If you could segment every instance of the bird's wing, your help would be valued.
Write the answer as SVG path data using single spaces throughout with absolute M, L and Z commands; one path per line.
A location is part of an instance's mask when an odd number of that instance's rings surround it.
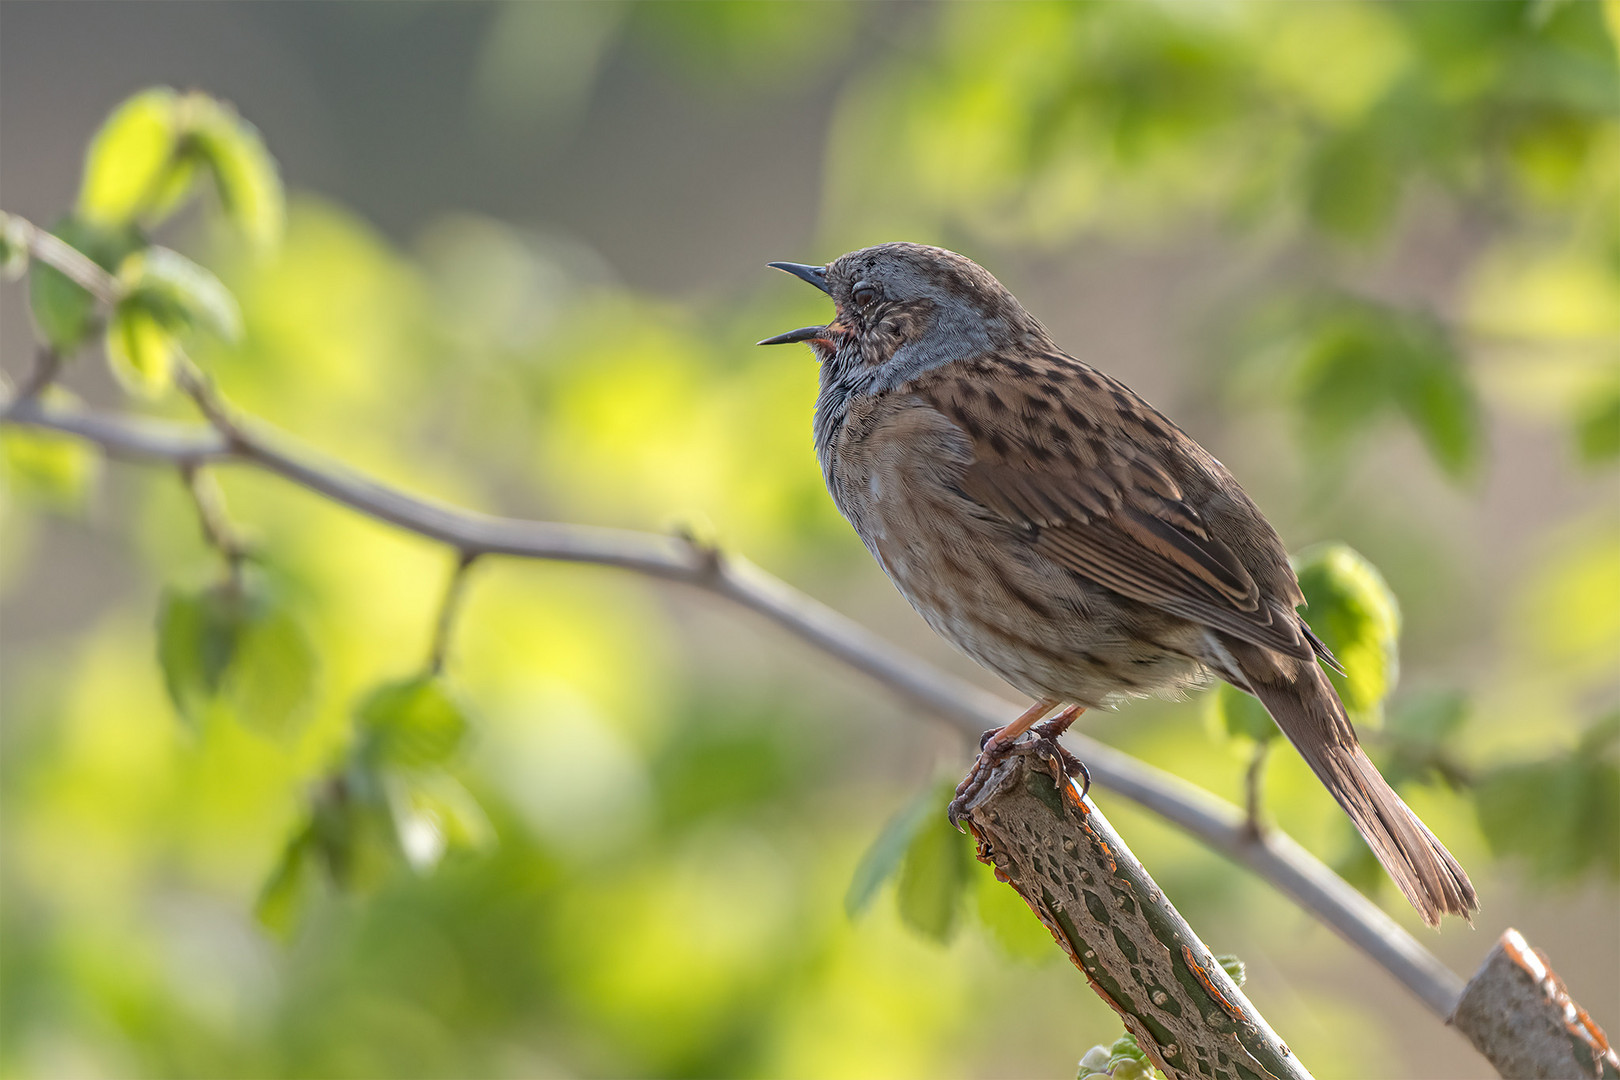
M 1124 385 L 1060 353 L 1032 359 L 987 358 L 938 368 L 913 384 L 915 395 L 953 422 L 970 442 L 973 458 L 957 482 L 963 496 L 1017 528 L 1037 550 L 1071 571 L 1124 596 L 1252 643 L 1308 659 L 1314 651 L 1291 607 L 1300 601 L 1295 582 L 1289 596 L 1267 596 L 1232 548 L 1218 535 L 1175 478 L 1188 467 L 1204 467 L 1195 443 Z

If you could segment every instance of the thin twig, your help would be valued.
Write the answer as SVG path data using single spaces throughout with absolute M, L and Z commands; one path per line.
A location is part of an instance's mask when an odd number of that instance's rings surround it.
M 29 399 L 38 397 L 56 381 L 62 367 L 62 358 L 55 348 L 47 344 L 40 344 L 36 350 L 34 366 L 17 392 L 18 398 Z
M 119 417 L 19 400 L 0 409 L 0 422 L 72 434 L 100 446 L 109 456 L 146 462 L 246 465 L 268 471 L 339 504 L 467 553 L 597 564 L 701 588 L 757 613 L 830 656 L 876 680 L 916 708 L 947 721 L 972 738 L 1018 712 L 1018 707 L 924 662 L 737 556 L 716 560 L 680 538 L 640 532 L 494 517 L 423 499 L 357 474 L 342 464 L 314 458 L 262 424 L 239 419 L 232 440 L 213 428 Z M 1197 787 L 1073 731 L 1066 737 L 1103 788 L 1146 807 L 1274 885 L 1409 988 L 1438 1018 L 1449 1016 L 1463 981 L 1385 913 L 1276 828 L 1261 839 L 1249 835 L 1243 811 Z
M 211 471 L 194 462 L 181 461 L 179 471 L 195 505 L 205 540 L 224 557 L 233 586 L 241 586 L 241 565 L 251 552 L 251 546 L 231 522 L 226 507 L 223 493 Z
M 447 585 L 436 619 L 428 657 L 428 669 L 435 674 L 441 673 L 444 668 L 455 623 L 465 592 L 469 570 L 478 557 L 477 553 L 459 552 Z
M 1270 740 L 1259 740 L 1256 744 L 1245 774 L 1245 787 L 1246 829 L 1254 839 L 1259 840 L 1265 834 L 1262 820 L 1264 768 L 1268 758 L 1271 744 Z

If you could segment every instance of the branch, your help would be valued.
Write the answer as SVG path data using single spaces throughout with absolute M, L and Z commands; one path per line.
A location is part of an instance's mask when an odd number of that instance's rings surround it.
M 1000 724 L 1019 708 L 920 660 L 744 560 L 672 536 L 496 517 L 451 507 L 390 488 L 344 467 L 292 449 L 285 438 L 261 424 L 231 419 L 229 437 L 216 428 L 110 416 L 76 408 L 51 407 L 38 400 L 16 400 L 0 411 L 0 421 L 78 436 L 120 459 L 181 465 L 236 464 L 260 468 L 354 510 L 474 556 L 494 555 L 603 565 L 700 588 L 757 613 L 826 654 L 882 684 L 911 705 L 953 724 L 971 737 Z M 1451 1015 L 1463 982 L 1376 905 L 1275 828 L 1255 837 L 1242 811 L 1191 784 L 1073 731 L 1066 737 L 1100 784 L 1154 812 L 1265 879 L 1384 968 L 1441 1019 Z
M 1274 1033 L 1104 818 L 1065 775 L 1057 749 L 1045 739 L 1026 739 L 997 768 L 968 806 L 964 819 L 979 843 L 979 857 L 1019 893 L 1086 977 L 1091 987 L 1118 1015 L 1157 1068 L 1172 1080 L 1237 1080 L 1241 1077 L 1308 1079 L 1310 1074 Z
M 1470 981 L 1449 1021 L 1473 1043 L 1503 1077 L 1552 1079 L 1590 1077 L 1594 1080 L 1620 1080 L 1620 1059 L 1601 1030 L 1571 997 L 1543 954 L 1531 948 L 1517 930 L 1506 930 L 1474 978 Z

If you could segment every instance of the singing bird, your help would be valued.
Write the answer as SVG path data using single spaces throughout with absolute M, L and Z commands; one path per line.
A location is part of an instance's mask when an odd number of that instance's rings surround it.
M 1129 697 L 1178 691 L 1216 676 L 1257 697 L 1351 819 L 1401 890 L 1428 924 L 1477 909 L 1476 893 L 1462 867 L 1384 780 L 1365 753 L 1321 665 L 1333 658 L 1298 613 L 1304 598 L 1277 533 L 1221 462 L 1123 383 L 1060 349 L 1042 325 L 990 273 L 963 255 L 915 243 L 888 243 L 851 252 L 824 266 L 771 263 L 828 293 L 835 305 L 833 321 L 768 338 L 759 344 L 808 343 L 820 364 L 813 441 L 833 500 L 898 589 L 936 632 L 1035 701 L 1034 707 L 986 737 L 977 765 L 952 805 L 953 819 L 986 770 L 1023 732 L 1056 712 L 1042 729 L 1055 736 L 1083 711 Z

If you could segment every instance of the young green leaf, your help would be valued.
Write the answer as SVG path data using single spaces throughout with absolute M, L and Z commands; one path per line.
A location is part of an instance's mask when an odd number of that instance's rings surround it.
M 1156 1071 L 1145 1053 L 1130 1034 L 1126 1032 L 1110 1046 L 1094 1046 L 1080 1059 L 1076 1080 L 1095 1080 L 1100 1077 L 1109 1080 L 1162 1080 L 1161 1074 Z
M 902 920 L 926 936 L 941 942 L 948 941 L 954 933 L 972 860 L 968 838 L 955 829 L 942 811 L 927 820 L 914 836 L 907 850 L 900 872 L 897 895 Z
M 99 472 L 101 458 L 82 441 L 46 431 L 7 426 L 0 430 L 0 461 L 3 465 L 6 490 L 59 511 L 70 512 L 82 508 Z
M 178 347 L 172 332 L 150 307 L 127 297 L 115 306 L 106 332 L 106 351 L 114 373 L 126 388 L 143 396 L 156 397 L 170 386 Z
M 261 602 L 238 627 L 234 651 L 218 685 L 219 697 L 234 718 L 246 726 L 267 735 L 285 738 L 296 733 L 314 697 L 317 668 L 316 653 L 298 622 L 283 608 Z
M 1303 552 L 1294 563 L 1307 603 L 1305 614 L 1310 625 L 1328 646 L 1346 674 L 1330 673 L 1330 680 L 1355 721 L 1374 723 L 1381 721 L 1383 701 L 1393 689 L 1398 677 L 1397 639 L 1400 627 L 1400 611 L 1395 597 L 1375 567 L 1355 551 L 1344 544 L 1323 544 Z
M 193 593 L 167 588 L 160 601 L 157 629 L 158 657 L 169 696 L 181 718 L 198 727 L 217 694 L 224 674 L 234 655 L 247 600 L 228 586 L 214 586 Z
M 881 887 L 899 868 L 912 841 L 932 816 L 940 814 L 950 797 L 939 784 L 932 784 L 920 792 L 885 824 L 858 864 L 845 896 L 845 911 L 852 919 L 866 909 Z
M 285 225 L 285 197 L 277 167 L 257 129 L 239 116 L 233 108 L 199 93 L 188 94 L 182 106 L 187 126 L 201 162 L 213 176 L 225 214 L 250 242 L 262 249 L 273 248 L 280 241 Z
M 124 226 L 134 223 L 165 198 L 171 207 L 178 201 L 167 188 L 171 187 L 170 175 L 180 163 L 182 124 L 178 106 L 180 97 L 169 87 L 157 87 L 137 93 L 115 109 L 95 135 L 89 147 L 77 210 L 86 221 L 103 226 Z
M 469 792 L 452 777 L 441 771 L 388 774 L 384 783 L 399 845 L 408 863 L 419 873 L 433 869 L 448 850 L 485 850 L 494 843 L 494 828 Z
M 314 845 L 333 883 L 345 891 L 363 893 L 374 889 L 388 879 L 401 864 L 403 855 L 384 793 L 382 777 L 364 762 L 356 762 L 325 784 L 315 801 L 311 827 Z
M 262 887 L 254 909 L 258 922 L 284 941 L 291 936 L 307 903 L 313 885 L 311 862 L 316 849 L 315 827 L 311 824 L 300 828 L 288 843 L 276 865 Z
M 47 343 L 64 356 L 70 355 L 84 343 L 95 327 L 95 297 L 56 269 L 38 260 L 33 260 L 29 273 L 31 312 L 37 327 Z M 129 228 L 110 228 L 92 224 L 74 217 L 68 217 L 58 222 L 50 232 L 110 272 L 116 269 L 127 255 L 143 244 L 139 234 Z
M 218 278 L 197 263 L 168 248 L 153 246 L 129 255 L 120 268 L 119 276 L 126 289 L 125 302 L 146 309 L 165 328 L 172 332 L 195 328 L 202 329 L 228 341 L 236 340 L 241 334 L 242 316 L 234 297 Z
M 159 659 L 170 697 L 181 717 L 198 727 L 213 708 L 220 708 L 239 722 L 264 734 L 286 736 L 295 730 L 313 696 L 317 663 L 313 648 L 290 613 L 276 603 L 272 594 L 251 584 L 240 588 L 226 582 L 193 592 L 167 589 L 161 601 L 158 625 Z
M 469 726 L 463 710 L 440 677 L 433 675 L 419 675 L 377 686 L 357 707 L 357 717 L 364 741 L 362 757 L 376 763 L 410 768 L 443 764 L 456 752 Z

